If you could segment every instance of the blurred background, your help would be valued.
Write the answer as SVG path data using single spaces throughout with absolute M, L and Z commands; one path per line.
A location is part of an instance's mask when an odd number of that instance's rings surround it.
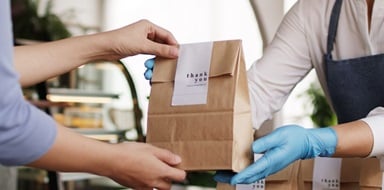
M 25 45 L 60 39 L 68 37 L 105 31 L 115 29 L 132 23 L 142 19 L 146 19 L 172 32 L 179 43 L 189 43 L 220 40 L 241 39 L 247 68 L 262 55 L 263 49 L 271 40 L 284 14 L 289 10 L 296 0 L 154 0 L 87 0 L 80 1 L 72 0 L 12 0 L 12 5 L 14 25 L 15 45 Z M 86 65 L 64 75 L 49 80 L 32 88 L 24 89 L 26 98 L 51 115 L 59 122 L 87 136 L 112 143 L 123 141 L 144 141 L 146 128 L 148 97 L 150 93 L 150 86 L 148 81 L 144 79 L 143 74 L 145 70 L 144 63 L 151 55 L 137 55 L 137 56 L 125 58 L 117 62 L 99 62 Z M 125 189 L 109 180 L 101 177 L 88 174 L 68 173 L 58 173 L 50 171 L 44 171 L 26 167 L 14 168 L 2 167 L 0 171 L 0 187 L 7 190 L 26 189 Z M 324 125 L 316 123 L 311 114 L 319 107 L 326 103 L 317 85 L 315 76 L 312 71 L 307 78 L 297 86 L 282 110 L 275 115 L 274 119 L 264 124 L 270 129 L 285 123 L 295 123 L 311 127 Z M 187 180 L 184 184 L 175 184 L 174 189 L 212 189 L 215 185 L 212 179 L 212 172 L 190 173 Z M 308 105 L 308 101 L 319 102 L 320 106 L 314 106 Z M 325 110 L 325 115 L 330 111 Z

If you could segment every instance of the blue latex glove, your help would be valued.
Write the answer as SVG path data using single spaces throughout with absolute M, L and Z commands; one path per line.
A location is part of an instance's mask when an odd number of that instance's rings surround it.
M 219 170 L 221 171 L 216 171 L 215 175 L 214 176 L 214 180 L 217 182 L 226 183 L 230 183 L 230 182 L 232 178 L 236 173 L 230 170 Z
M 277 172 L 283 169 L 298 159 L 307 159 L 319 156 L 324 157 L 329 157 L 333 155 L 335 151 L 337 143 L 337 136 L 335 130 L 329 127 L 325 128 L 308 129 L 295 125 L 286 125 L 275 130 L 271 133 L 255 141 L 252 146 L 253 153 L 264 153 L 264 155 L 254 163 L 239 173 L 233 176 L 230 181 L 231 185 L 240 184 L 249 184 L 264 178 Z M 231 174 L 225 173 L 217 173 L 215 180 L 228 183 L 228 176 Z
M 145 79 L 150 80 L 152 79 L 153 69 L 155 61 L 155 58 L 151 58 L 151 59 L 146 60 L 144 64 L 146 68 L 146 72 L 145 70 L 144 75 Z

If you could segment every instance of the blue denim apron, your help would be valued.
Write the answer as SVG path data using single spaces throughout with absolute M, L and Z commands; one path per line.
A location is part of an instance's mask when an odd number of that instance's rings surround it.
M 331 54 L 337 31 L 339 17 L 342 4 L 342 0 L 336 0 L 335 4 L 333 8 L 329 26 L 327 45 L 327 53 L 324 55 L 325 63 L 326 78 L 329 92 L 333 107 L 338 118 L 338 122 L 341 123 L 349 122 L 363 118 L 374 108 L 380 106 L 384 106 L 384 54 L 382 54 L 343 60 L 333 60 Z

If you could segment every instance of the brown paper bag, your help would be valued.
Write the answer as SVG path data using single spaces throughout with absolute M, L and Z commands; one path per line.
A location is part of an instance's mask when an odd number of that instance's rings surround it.
M 340 178 L 340 190 L 358 190 L 359 188 L 359 184 L 361 164 L 362 160 L 361 158 L 343 158 L 342 160 Z M 314 159 L 310 159 L 306 160 L 302 160 L 300 164 L 299 173 L 299 189 L 302 190 L 312 190 L 313 169 L 314 167 Z
M 363 159 L 362 164 L 360 176 L 360 189 L 363 190 L 381 190 L 382 188 L 382 183 L 383 173 L 380 169 L 380 160 L 376 158 L 366 158 L 368 159 Z
M 284 169 L 272 175 L 267 177 L 265 180 L 265 185 L 264 189 L 267 190 L 297 190 L 298 188 L 298 174 L 300 163 L 300 161 L 296 161 Z M 217 185 L 216 189 L 219 190 L 236 190 L 236 187 L 228 184 L 221 183 L 217 183 Z M 256 185 L 258 184 L 254 184 L 252 185 Z M 254 188 L 250 188 L 248 189 L 252 189 Z
M 173 106 L 171 104 L 174 87 L 174 80 L 177 63 L 177 59 L 166 59 L 156 58 L 152 81 L 152 85 L 149 103 L 147 137 L 147 142 L 156 146 L 168 149 L 182 157 L 182 162 L 179 167 L 183 169 L 191 171 L 196 170 L 228 170 L 239 171 L 249 165 L 252 160 L 251 149 L 253 130 L 251 124 L 250 106 L 245 65 L 242 50 L 241 40 L 234 40 L 232 41 L 218 41 L 213 43 L 208 86 L 207 103 L 202 105 L 195 105 Z

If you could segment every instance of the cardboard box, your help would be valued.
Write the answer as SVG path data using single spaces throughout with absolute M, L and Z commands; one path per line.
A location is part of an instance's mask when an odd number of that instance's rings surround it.
M 363 159 L 362 164 L 360 176 L 360 189 L 363 190 L 380 190 L 382 189 L 383 179 L 383 173 L 380 168 L 380 160 L 376 158 L 365 158 L 367 159 Z
M 361 158 L 343 158 L 341 163 L 340 176 L 340 190 L 358 190 L 359 188 L 360 172 L 362 160 Z M 302 160 L 300 163 L 299 174 L 299 189 L 302 190 L 312 190 L 313 186 L 312 181 L 313 183 L 314 167 L 314 159 L 310 159 L 306 160 Z
M 270 190 L 297 190 L 298 188 L 298 174 L 300 163 L 300 161 L 296 161 L 284 169 L 266 178 L 264 183 L 265 186 L 260 185 L 256 183 L 257 184 L 249 184 L 247 188 L 244 184 L 241 188 L 239 187 L 231 186 L 230 184 L 218 183 L 216 189 L 219 190 L 253 190 L 257 189 L 257 190 L 261 189 Z M 258 189 L 255 185 L 259 185 Z
M 181 156 L 183 160 L 179 167 L 185 170 L 191 171 L 196 170 L 227 170 L 240 171 L 252 162 L 251 146 L 253 139 L 253 131 L 251 121 L 250 105 L 246 72 L 244 60 L 242 52 L 241 40 L 232 40 L 230 41 L 219 41 L 213 42 L 211 54 L 208 82 L 208 87 L 205 104 L 189 105 L 172 105 L 176 73 L 178 60 L 183 59 L 181 54 L 178 59 L 168 59 L 156 58 L 155 63 L 150 97 L 149 102 L 147 134 L 147 142 L 156 146 L 168 149 L 173 152 Z M 197 75 L 193 73 L 185 75 L 186 79 Z M 189 44 L 189 48 L 197 51 L 199 48 L 193 48 L 193 44 Z M 201 55 L 197 54 L 189 57 L 194 58 L 202 57 Z M 205 74 L 205 71 L 199 74 Z M 180 48 L 184 48 L 182 44 Z
M 298 175 L 300 163 L 300 161 L 296 161 L 290 165 L 286 168 L 277 173 L 266 178 L 266 189 L 269 190 L 269 189 L 274 190 L 294 190 L 298 189 Z

